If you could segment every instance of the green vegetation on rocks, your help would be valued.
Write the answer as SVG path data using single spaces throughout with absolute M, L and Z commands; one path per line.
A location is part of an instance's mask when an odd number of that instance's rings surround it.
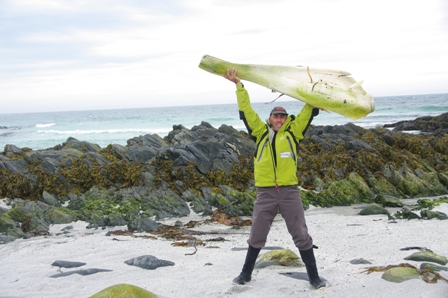
M 12 209 L 0 215 L 0 232 L 6 235 L 20 234 L 19 227 L 27 221 L 31 232 L 55 222 L 74 220 L 85 220 L 94 226 L 119 225 L 132 222 L 138 230 L 152 225 L 150 219 L 186 216 L 191 211 L 208 216 L 217 209 L 231 216 L 251 215 L 256 193 L 253 174 L 253 155 L 256 145 L 247 133 L 223 125 L 217 129 L 204 121 L 190 129 L 175 124 L 172 131 L 163 139 L 156 135 L 145 135 L 129 139 L 126 146 L 112 144 L 103 149 L 94 144 L 70 138 L 64 143 L 44 150 L 35 150 L 6 145 L 0 156 L 0 197 L 9 199 Z M 440 129 L 423 134 L 409 134 L 384 128 L 364 129 L 351 123 L 339 126 L 310 126 L 305 137 L 300 144 L 298 170 L 299 185 L 305 209 L 309 204 L 326 207 L 342 205 L 379 203 L 382 207 L 400 206 L 399 199 L 448 194 L 448 137 L 446 130 Z M 447 215 L 435 213 L 429 209 L 437 203 L 421 201 L 422 217 L 443 219 Z M 35 204 L 27 204 L 33 211 L 27 212 L 15 206 L 19 199 Z M 448 123 L 448 113 L 437 118 L 438 123 Z M 419 120 L 418 124 L 430 121 Z M 426 124 L 425 129 L 434 127 Z M 393 203 L 390 197 L 397 198 Z

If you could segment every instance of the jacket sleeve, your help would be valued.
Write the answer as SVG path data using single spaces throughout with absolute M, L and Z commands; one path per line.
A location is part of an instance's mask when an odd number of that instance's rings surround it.
M 296 135 L 297 140 L 299 140 L 303 139 L 306 132 L 314 117 L 318 115 L 319 113 L 319 109 L 314 107 L 311 105 L 307 103 L 302 109 L 295 119 L 291 125 L 291 128 L 294 133 L 295 137 Z
M 236 92 L 239 111 L 240 115 L 240 119 L 244 122 L 249 134 L 256 140 L 265 130 L 265 123 L 253 109 L 250 103 L 249 95 L 247 91 L 241 83 L 236 85 L 237 90 Z

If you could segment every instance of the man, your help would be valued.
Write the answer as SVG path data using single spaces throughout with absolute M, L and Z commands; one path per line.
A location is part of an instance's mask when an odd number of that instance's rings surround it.
M 232 282 L 242 285 L 250 281 L 255 262 L 261 249 L 265 245 L 268 234 L 278 208 L 283 218 L 306 267 L 310 282 L 315 288 L 326 287 L 325 283 L 319 277 L 313 250 L 314 246 L 306 225 L 303 207 L 298 188 L 297 170 L 298 154 L 298 141 L 303 139 L 305 132 L 314 116 L 318 116 L 319 110 L 308 104 L 304 106 L 298 116 L 288 115 L 285 109 L 281 107 L 275 107 L 272 111 L 266 124 L 251 107 L 249 96 L 240 80 L 236 75 L 237 69 L 227 70 L 225 78 L 236 84 L 237 101 L 240 112 L 240 118 L 244 121 L 249 133 L 256 143 L 256 153 L 254 157 L 254 169 L 255 185 L 257 189 L 257 197 L 254 205 L 250 235 L 248 241 L 249 246 L 242 272 Z

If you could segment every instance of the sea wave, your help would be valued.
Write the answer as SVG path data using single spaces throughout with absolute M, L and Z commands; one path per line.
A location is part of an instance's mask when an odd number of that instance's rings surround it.
M 430 105 L 432 106 L 422 106 L 420 109 L 424 112 L 433 112 L 442 113 L 446 111 L 448 111 L 448 107 L 444 106 L 440 105 L 442 106 Z
M 128 129 L 109 129 L 87 130 L 83 130 L 79 129 L 77 130 L 39 130 L 36 132 L 43 134 L 69 135 L 79 135 L 102 134 L 118 134 L 135 133 L 139 133 L 146 134 L 164 132 L 168 132 L 172 130 L 172 128 L 160 128 L 156 129 L 152 128 L 145 129 L 139 128 L 130 128 Z
M 202 121 L 210 122 L 214 122 L 225 123 L 229 121 L 234 121 L 235 119 L 235 117 L 208 117 L 210 118 L 206 118 Z
M 36 124 L 35 126 L 39 128 L 51 127 L 52 126 L 57 125 L 54 123 L 50 123 L 46 124 Z
M 7 133 L 2 133 L 0 134 L 0 138 L 7 137 L 13 134 L 12 132 L 5 132 Z

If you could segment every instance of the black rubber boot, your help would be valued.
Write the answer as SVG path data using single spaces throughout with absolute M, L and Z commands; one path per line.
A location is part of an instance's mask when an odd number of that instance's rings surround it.
M 233 283 L 241 285 L 243 285 L 251 280 L 252 271 L 253 271 L 256 260 L 261 249 L 259 247 L 258 249 L 253 247 L 249 245 L 247 253 L 245 262 L 243 266 L 242 273 L 241 271 L 240 275 L 235 278 L 234 277 Z
M 317 268 L 313 248 L 311 248 L 311 249 L 303 251 L 299 250 L 301 256 L 303 261 L 305 264 L 310 283 L 312 285 L 317 289 L 324 287 L 326 287 L 326 283 L 320 279 Z

